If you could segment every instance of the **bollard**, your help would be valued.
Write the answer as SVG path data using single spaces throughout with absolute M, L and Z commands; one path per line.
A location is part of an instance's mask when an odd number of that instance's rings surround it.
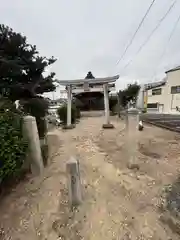
M 67 174 L 68 188 L 69 202 L 71 206 L 71 207 L 76 206 L 77 206 L 82 202 L 81 185 L 80 178 L 79 163 L 75 158 L 71 157 L 70 161 L 68 162 L 66 166 Z
M 41 152 L 40 142 L 38 133 L 36 121 L 35 117 L 31 116 L 25 116 L 24 119 L 24 127 L 23 125 L 24 134 L 28 141 L 29 151 L 29 155 L 28 157 L 31 169 L 32 174 L 37 175 L 41 174 L 44 168 L 43 163 Z
M 136 163 L 136 154 L 138 147 L 138 135 L 139 129 L 138 131 L 139 119 L 139 113 L 138 109 L 134 108 L 130 108 L 127 110 L 126 125 L 126 132 L 127 136 L 126 149 L 128 156 L 128 167 L 131 168 L 139 168 Z

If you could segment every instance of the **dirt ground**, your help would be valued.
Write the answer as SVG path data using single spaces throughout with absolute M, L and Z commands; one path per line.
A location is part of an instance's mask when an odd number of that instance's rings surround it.
M 157 240 L 175 240 L 180 238 L 180 225 L 172 221 L 177 218 L 177 210 L 180 209 L 180 193 L 172 193 L 174 184 L 177 186 L 179 174 L 180 150 L 180 135 L 152 126 L 146 125 L 144 131 L 140 132 L 136 137 L 138 143 L 135 155 L 134 166 L 128 166 L 128 160 L 130 147 L 128 144 L 124 122 L 115 118 L 112 119 L 115 129 L 102 129 L 103 117 L 83 118 L 75 129 L 67 130 L 55 129 L 52 133 L 52 150 L 53 154 L 50 160 L 50 165 L 45 169 L 42 177 L 33 178 L 30 175 L 25 182 L 22 182 L 9 194 L 0 201 L 0 239 L 5 240 L 9 239 L 18 240 L 56 240 L 60 239 L 75 240 L 85 239 L 86 240 L 136 240 L 146 240 L 150 239 Z M 71 210 L 68 204 L 68 199 L 66 179 L 66 162 L 72 156 L 76 156 L 80 162 L 80 167 L 82 184 L 83 202 L 79 208 Z M 168 218 L 169 214 L 173 216 L 173 220 Z

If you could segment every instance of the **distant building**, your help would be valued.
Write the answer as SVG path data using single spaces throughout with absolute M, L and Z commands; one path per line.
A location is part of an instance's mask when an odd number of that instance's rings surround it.
M 166 71 L 166 79 L 160 82 L 153 83 L 145 85 L 147 97 L 147 111 L 149 112 L 170 113 L 180 113 L 180 66 Z

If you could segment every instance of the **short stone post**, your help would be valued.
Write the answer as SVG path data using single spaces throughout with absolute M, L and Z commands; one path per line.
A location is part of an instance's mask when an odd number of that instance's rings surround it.
M 82 201 L 81 185 L 80 178 L 79 163 L 76 159 L 72 157 L 68 163 L 67 162 L 66 170 L 67 168 L 68 186 L 69 202 L 71 206 L 71 207 L 76 206 L 78 206 Z
M 139 119 L 139 113 L 138 109 L 134 108 L 130 108 L 127 110 L 126 125 L 126 130 L 127 136 L 126 149 L 128 156 L 128 167 L 130 168 L 134 168 L 139 169 L 139 167 L 136 161 L 136 156 L 138 148 L 138 135 L 139 129 L 138 131 Z
M 35 117 L 31 116 L 25 116 L 24 119 L 24 133 L 26 137 L 28 142 L 29 152 L 29 156 L 28 156 L 32 174 L 37 175 L 41 174 L 44 168 L 43 163 L 41 151 L 39 136 L 37 126 Z

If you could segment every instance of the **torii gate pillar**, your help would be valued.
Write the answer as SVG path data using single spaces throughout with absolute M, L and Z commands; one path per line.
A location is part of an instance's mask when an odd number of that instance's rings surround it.
M 109 97 L 108 88 L 108 84 L 104 84 L 103 86 L 104 94 L 104 101 L 105 117 L 105 122 L 102 127 L 105 128 L 114 128 L 114 125 L 110 123 L 110 119 L 109 106 Z
M 67 88 L 67 99 L 68 97 L 67 102 L 67 127 L 70 128 L 71 128 L 71 114 L 72 100 L 72 89 L 71 85 L 68 85 Z

